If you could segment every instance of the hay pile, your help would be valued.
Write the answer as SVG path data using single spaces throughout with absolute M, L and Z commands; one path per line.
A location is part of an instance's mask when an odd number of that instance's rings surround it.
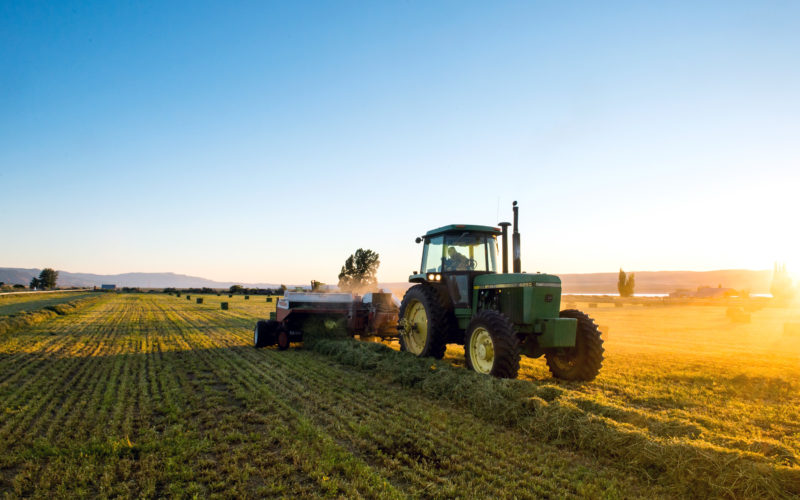
M 431 398 L 448 401 L 482 419 L 498 424 L 516 427 L 536 439 L 611 459 L 634 472 L 674 490 L 676 494 L 695 497 L 722 496 L 745 497 L 791 497 L 800 495 L 800 468 L 782 465 L 762 455 L 744 450 L 736 450 L 714 445 L 701 440 L 702 430 L 698 428 L 684 429 L 678 424 L 673 430 L 668 423 L 661 428 L 643 429 L 624 421 L 617 421 L 614 408 L 604 408 L 599 412 L 582 396 L 573 396 L 557 386 L 542 387 L 528 381 L 501 379 L 483 376 L 430 358 L 418 358 L 407 353 L 395 351 L 382 344 L 316 338 L 309 346 L 315 351 L 332 357 L 341 363 L 371 372 L 385 381 L 420 390 Z

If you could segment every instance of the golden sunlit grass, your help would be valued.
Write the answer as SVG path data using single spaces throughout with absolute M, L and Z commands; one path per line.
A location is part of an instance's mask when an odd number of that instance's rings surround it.
M 35 311 L 49 306 L 63 303 L 92 295 L 92 292 L 82 292 L 33 293 L 25 293 L 6 295 L 0 295 L 0 317 L 16 314 L 25 311 Z
M 720 446 L 750 451 L 771 458 L 775 463 L 798 466 L 800 460 L 800 337 L 785 333 L 784 324 L 800 321 L 800 307 L 771 307 L 768 301 L 753 299 L 749 301 L 708 302 L 704 305 L 677 305 L 614 307 L 610 304 L 591 311 L 597 322 L 610 328 L 610 334 L 605 336 L 606 360 L 600 375 L 594 383 L 570 388 L 603 403 L 614 411 L 625 410 L 636 425 L 672 425 L 695 430 L 698 439 Z M 543 364 L 536 361 L 524 361 L 521 378 L 540 380 L 548 376 Z M 726 311 L 733 306 L 751 310 L 751 323 L 734 322 Z
M 642 306 L 598 308 L 591 313 L 600 324 L 609 325 L 611 332 L 606 339 L 606 363 L 595 384 L 572 388 L 614 409 L 622 409 L 641 425 L 660 422 L 696 430 L 697 439 L 719 446 L 748 451 L 767 457 L 776 463 L 797 466 L 800 462 L 800 337 L 785 331 L 785 324 L 800 322 L 800 310 L 796 306 L 774 307 L 764 300 L 754 299 L 750 301 L 731 301 L 712 305 Z M 522 376 L 531 379 L 541 379 L 547 375 L 541 363 L 524 362 Z M 727 311 L 732 306 L 750 310 L 750 324 L 733 321 Z

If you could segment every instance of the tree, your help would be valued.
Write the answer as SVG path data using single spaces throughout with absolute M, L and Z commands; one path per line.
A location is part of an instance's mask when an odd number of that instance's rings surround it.
M 323 288 L 325 285 L 325 283 L 316 280 L 312 280 L 311 283 L 311 291 L 314 292 L 320 292 L 324 291 Z
M 770 287 L 770 291 L 773 297 L 777 299 L 789 299 L 793 297 L 795 290 L 794 290 L 792 281 L 787 271 L 785 264 L 781 265 L 775 262 L 773 274 L 773 279 Z
M 380 264 L 379 258 L 379 254 L 369 249 L 366 250 L 359 248 L 355 253 L 348 257 L 338 276 L 339 280 L 338 287 L 346 291 L 357 292 L 377 286 L 377 270 Z
M 237 294 L 242 292 L 243 291 L 243 287 L 240 285 L 234 285 L 229 288 L 229 293 L 232 294 Z
M 621 297 L 629 297 L 634 294 L 635 282 L 634 273 L 630 273 L 628 276 L 620 267 L 618 282 L 617 287 L 618 287 L 618 291 Z
M 51 268 L 46 268 L 41 271 L 38 279 L 40 287 L 44 289 L 52 289 L 56 287 L 58 276 L 58 272 Z
M 39 288 L 41 286 L 38 278 L 37 277 L 33 277 L 31 280 L 30 285 L 30 289 L 34 290 L 35 289 Z

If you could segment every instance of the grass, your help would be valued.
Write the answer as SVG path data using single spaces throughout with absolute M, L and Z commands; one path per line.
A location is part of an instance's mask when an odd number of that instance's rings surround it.
M 599 303 L 590 313 L 610 329 L 605 367 L 591 384 L 564 383 L 550 378 L 542 360 L 524 360 L 518 382 L 480 377 L 464 370 L 461 350 L 452 345 L 444 362 L 418 359 L 377 344 L 324 340 L 290 351 L 251 348 L 253 319 L 266 316 L 276 305 L 264 301 L 203 295 L 203 305 L 166 295 L 109 294 L 78 311 L 0 336 L 0 496 L 257 497 L 590 497 L 789 497 L 799 494 L 798 361 L 797 338 L 783 338 L 783 323 L 796 320 L 798 310 L 767 308 L 752 312 L 752 324 L 731 323 L 724 306 L 645 307 Z M 224 298 L 231 310 L 219 310 Z
M 45 308 L 48 306 L 60 304 L 89 296 L 96 295 L 91 292 L 66 292 L 62 293 L 42 293 L 44 294 L 33 293 L 14 295 L 0 295 L 0 317 L 12 315 L 28 311 L 34 311 Z
M 13 314 L 5 315 L 0 315 L 0 334 L 4 334 L 22 328 L 46 321 L 60 315 L 65 315 L 74 313 L 101 299 L 103 295 L 97 294 L 82 294 L 64 297 L 57 299 L 42 301 L 31 301 L 23 302 L 24 308 Z M 40 307 L 34 310 L 33 305 Z

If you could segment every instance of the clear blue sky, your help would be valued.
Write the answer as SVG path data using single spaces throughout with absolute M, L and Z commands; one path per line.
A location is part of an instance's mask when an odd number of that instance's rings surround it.
M 0 11 L 0 267 L 49 267 L 76 272 L 172 271 L 223 280 L 301 283 L 314 279 L 333 283 L 343 260 L 359 246 L 381 253 L 381 281 L 403 281 L 419 264 L 419 248 L 412 239 L 430 228 L 454 222 L 493 224 L 510 218 L 510 201 L 520 200 L 524 270 L 554 273 L 676 269 L 769 268 L 776 259 L 800 267 L 800 239 L 796 223 L 800 168 L 800 3 L 796 2 L 186 2 L 2 2 Z

